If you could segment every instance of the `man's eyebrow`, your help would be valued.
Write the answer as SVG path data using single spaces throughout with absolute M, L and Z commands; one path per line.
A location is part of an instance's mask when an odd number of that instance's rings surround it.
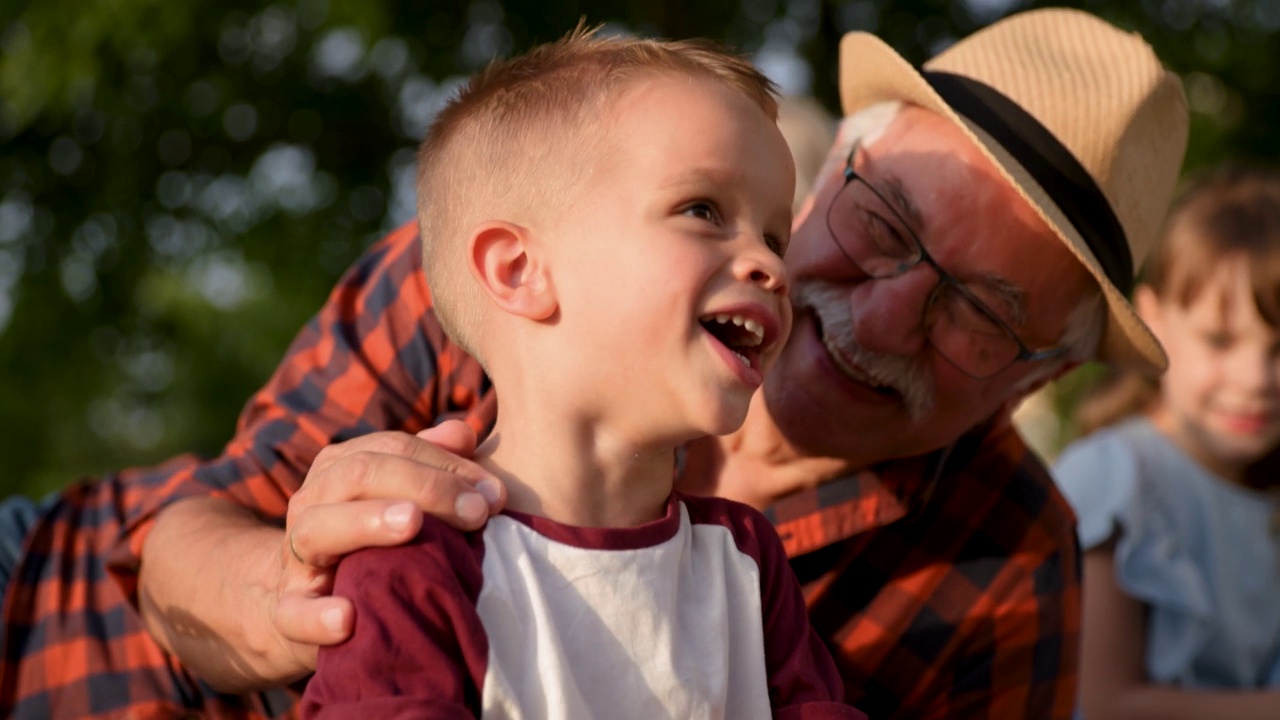
M 926 230 L 926 226 L 921 214 L 906 192 L 901 180 L 895 176 L 886 176 L 882 182 L 889 200 L 895 205 L 895 209 L 917 234 L 923 234 Z
M 1025 299 L 1026 293 L 1022 288 L 1001 276 L 987 273 L 982 273 L 966 283 L 977 282 L 994 291 L 1010 314 L 1011 323 L 1017 327 L 1023 326 L 1026 318 Z M 926 234 L 926 225 L 922 215 L 907 193 L 900 179 L 895 176 L 886 176 L 882 181 L 886 197 L 894 206 L 894 210 L 899 213 L 918 236 Z
M 1011 314 L 1010 319 L 1011 324 L 1016 327 L 1021 327 L 1025 324 L 1026 318 L 1025 298 L 1026 294 L 1025 290 L 1003 277 L 987 273 L 977 275 L 977 282 L 995 291 Z

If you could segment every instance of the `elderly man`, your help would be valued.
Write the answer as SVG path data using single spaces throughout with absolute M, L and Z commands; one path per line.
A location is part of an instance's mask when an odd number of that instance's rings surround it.
M 1078 563 L 1072 514 L 1010 425 L 1010 411 L 1025 394 L 1091 356 L 1159 372 L 1164 354 L 1123 298 L 1172 194 L 1185 143 L 1188 118 L 1180 86 L 1141 40 L 1081 12 L 1053 10 L 1019 14 L 961 41 L 916 71 L 876 38 L 853 32 L 841 44 L 842 99 L 848 119 L 795 232 L 787 259 L 795 289 L 796 329 L 738 433 L 689 445 L 678 470 L 684 489 L 746 499 L 772 514 L 805 587 L 811 616 L 838 659 L 851 701 L 876 718 L 1069 718 L 1074 704 L 1079 616 Z M 401 543 L 414 534 L 424 510 L 471 529 L 502 503 L 503 490 L 464 457 L 494 418 L 495 401 L 479 368 L 443 335 L 432 318 L 415 234 L 408 228 L 395 232 L 360 261 L 293 346 L 280 370 L 250 404 L 223 456 L 203 463 L 190 458 L 71 489 L 37 518 L 7 589 L 0 711 L 27 717 L 175 713 L 184 708 L 271 716 L 289 712 L 291 692 L 261 689 L 305 678 L 318 645 L 342 641 L 356 619 L 344 599 L 326 596 L 334 562 L 357 547 Z

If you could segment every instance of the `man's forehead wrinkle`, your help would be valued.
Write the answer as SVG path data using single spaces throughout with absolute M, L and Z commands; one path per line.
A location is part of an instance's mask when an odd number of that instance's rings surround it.
M 1025 324 L 1026 316 L 1025 300 L 1026 296 L 1025 290 L 1008 279 L 996 274 L 987 272 L 966 273 L 964 278 L 957 273 L 957 278 L 967 285 L 978 283 L 995 292 L 1004 306 L 1011 314 L 1010 319 L 1014 325 L 1020 327 Z M 923 244 L 928 248 L 927 233 L 927 225 L 923 215 L 911 198 L 901 178 L 897 174 L 885 173 L 878 181 L 885 196 L 894 206 L 894 208 L 920 237 Z

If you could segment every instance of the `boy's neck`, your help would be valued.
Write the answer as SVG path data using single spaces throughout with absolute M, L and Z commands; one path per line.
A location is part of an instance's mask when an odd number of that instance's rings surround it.
M 783 497 L 840 476 L 854 469 L 848 460 L 813 456 L 793 446 L 770 415 L 762 393 L 757 391 L 742 427 L 730 435 L 700 438 L 689 443 L 678 486 L 683 491 L 693 495 L 716 495 L 763 509 Z
M 594 422 L 543 402 L 525 410 L 517 399 L 500 394 L 498 418 L 491 436 L 477 449 L 476 460 L 506 483 L 509 509 L 548 518 L 560 523 L 583 527 L 631 527 L 661 518 L 674 482 L 674 447 L 673 443 L 644 445 L 631 441 Z

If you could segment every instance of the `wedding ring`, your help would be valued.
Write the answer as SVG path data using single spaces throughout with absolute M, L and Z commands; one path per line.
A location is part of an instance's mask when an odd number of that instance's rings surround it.
M 294 530 L 290 529 L 288 533 L 288 542 L 289 550 L 298 562 L 306 565 L 310 564 L 299 554 L 294 542 Z

